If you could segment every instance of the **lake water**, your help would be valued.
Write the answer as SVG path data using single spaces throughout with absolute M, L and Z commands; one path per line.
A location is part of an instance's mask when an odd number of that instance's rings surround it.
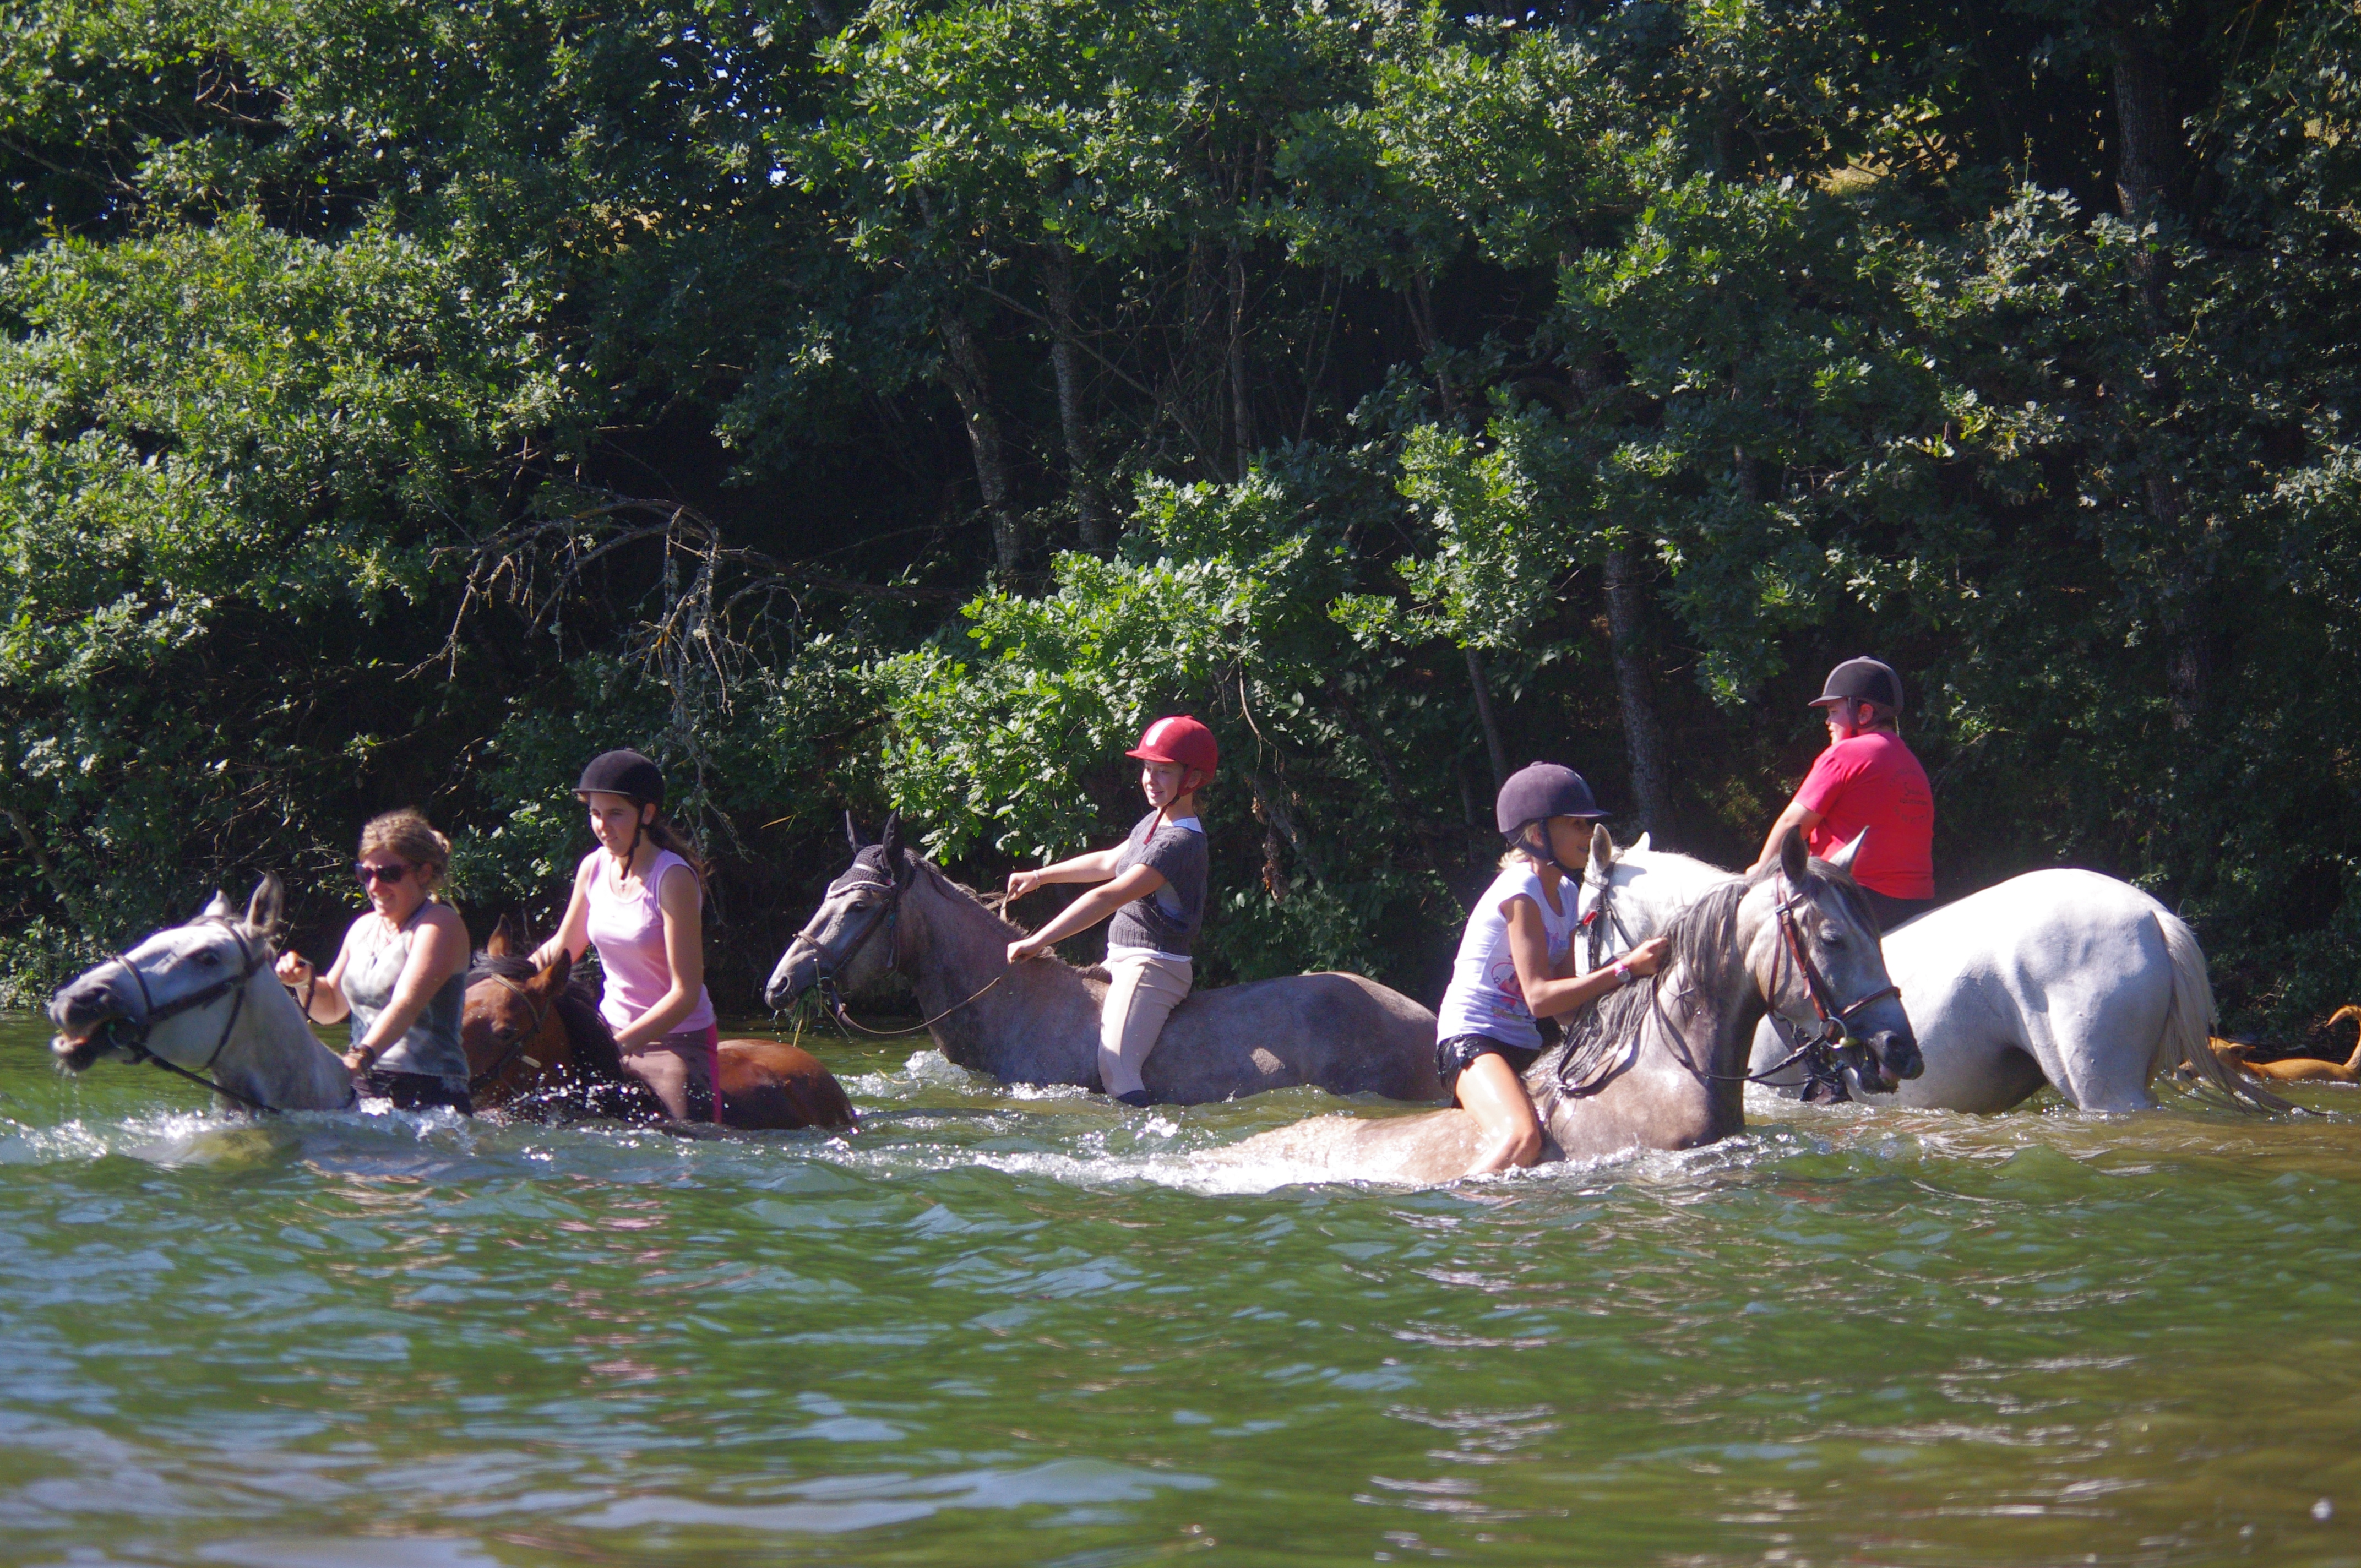
M 1280 1185 L 1280 1173 L 1218 1166 L 1204 1151 L 1337 1102 L 1307 1091 L 1192 1110 L 1130 1112 L 1082 1093 L 1010 1091 L 908 1047 L 818 1043 L 869 1120 L 859 1135 L 683 1138 L 609 1128 L 551 1129 L 392 1114 L 237 1121 L 153 1070 L 106 1061 L 78 1081 L 53 1073 L 37 1019 L 0 1016 L 0 1560 L 9 1563 L 444 1564 L 653 1563 L 1029 1564 L 1410 1563 L 1664 1564 L 2361 1564 L 2361 1091 L 2304 1091 L 2327 1115 L 2268 1122 L 2194 1103 L 2114 1120 L 2037 1108 L 1989 1119 L 1754 1103 L 1751 1135 L 1711 1150 L 1421 1191 Z

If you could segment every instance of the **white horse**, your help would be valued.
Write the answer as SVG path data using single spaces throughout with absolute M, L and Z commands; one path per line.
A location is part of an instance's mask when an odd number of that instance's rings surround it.
M 353 1081 L 342 1060 L 314 1037 L 296 1004 L 273 974 L 273 933 L 282 910 L 282 887 L 275 876 L 263 878 L 242 919 L 219 892 L 195 920 L 160 931 L 59 989 L 48 1010 L 58 1030 L 51 1047 L 60 1064 L 78 1073 L 109 1054 L 154 1062 L 215 1089 L 227 1099 L 253 1110 L 343 1110 L 357 1103 Z
M 2117 1112 L 2154 1107 L 2149 1084 L 2158 1072 L 2180 1062 L 2224 1093 L 2266 1108 L 2283 1109 L 2286 1102 L 2224 1070 L 2207 1044 L 2215 1012 L 2203 955 L 2191 928 L 2153 897 L 2115 879 L 2080 869 L 2029 872 L 1909 920 L 1883 938 L 1887 971 L 1901 990 L 1927 1065 L 1923 1074 L 1887 1094 L 1851 1090 L 1866 1103 L 1987 1113 L 2008 1109 L 2048 1083 L 2081 1110 Z M 1602 828 L 1594 838 L 1592 867 L 1584 879 L 1583 907 L 1601 942 L 1578 944 L 1578 957 L 1592 963 L 1662 929 L 1707 889 L 1732 874 L 1693 858 L 1652 849 L 1646 837 L 1619 855 Z M 1778 1089 L 1801 1091 L 1805 1076 L 1780 1034 L 1767 1018 L 1755 1036 L 1751 1069 Z

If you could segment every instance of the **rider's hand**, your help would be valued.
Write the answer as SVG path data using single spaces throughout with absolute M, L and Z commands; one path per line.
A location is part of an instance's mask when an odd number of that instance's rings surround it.
M 1047 944 L 1042 943 L 1036 938 L 1027 938 L 1007 944 L 1006 960 L 1011 966 L 1038 957 L 1047 949 Z
M 1637 946 L 1625 955 L 1621 961 L 1632 975 L 1642 977 L 1653 975 L 1661 969 L 1669 953 L 1669 939 L 1662 936 L 1652 938 Z
M 357 1073 L 367 1070 L 374 1065 L 379 1054 L 376 1047 L 362 1044 L 343 1054 L 341 1060 L 350 1072 Z
M 281 955 L 275 965 L 274 973 L 282 984 L 291 987 L 303 985 L 311 981 L 314 972 L 312 964 L 299 954 L 291 950 Z
M 1042 885 L 1041 873 L 1038 871 L 1022 871 L 1012 872 L 1008 877 L 1004 902 L 1012 901 L 1029 894 Z

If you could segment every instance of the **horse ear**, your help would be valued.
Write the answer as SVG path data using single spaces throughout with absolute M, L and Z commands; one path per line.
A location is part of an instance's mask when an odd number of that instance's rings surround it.
M 208 904 L 201 910 L 195 919 L 233 916 L 236 911 L 222 891 L 216 889 Z
M 1868 834 L 1869 828 L 1865 826 L 1852 839 L 1827 859 L 1827 863 L 1833 869 L 1850 874 L 1851 866 Z
M 245 919 L 246 926 L 252 931 L 267 938 L 278 927 L 283 911 L 284 902 L 283 885 L 275 873 L 266 873 L 258 883 L 250 900 Z
M 1630 849 L 1632 852 L 1649 851 L 1652 848 L 1652 833 L 1643 831 Z
M 905 850 L 901 837 L 901 817 L 898 809 L 889 815 L 881 831 L 879 842 L 884 852 L 884 857 L 888 865 L 897 870 Z
M 847 838 L 851 847 L 856 855 L 866 847 L 866 841 L 862 835 L 851 810 L 847 809 L 844 814 L 844 824 Z
M 1590 848 L 1590 861 L 1592 868 L 1602 879 L 1610 872 L 1615 862 L 1616 848 L 1610 832 L 1603 821 L 1594 824 Z
M 1782 869 L 1790 883 L 1801 883 L 1807 871 L 1808 852 L 1800 830 L 1791 828 L 1782 839 L 1780 849 Z
M 545 997 L 554 997 L 562 993 L 566 987 L 573 963 L 572 954 L 561 947 L 548 966 L 527 981 L 528 988 Z
M 485 946 L 486 955 L 492 957 L 509 957 L 513 953 L 517 939 L 508 915 L 502 914 Z

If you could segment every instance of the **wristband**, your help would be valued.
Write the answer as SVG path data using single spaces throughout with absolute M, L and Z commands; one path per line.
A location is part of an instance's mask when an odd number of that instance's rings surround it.
M 1633 977 L 1628 963 L 1619 959 L 1610 968 L 1615 978 L 1616 989 L 1620 990 L 1628 985 Z

